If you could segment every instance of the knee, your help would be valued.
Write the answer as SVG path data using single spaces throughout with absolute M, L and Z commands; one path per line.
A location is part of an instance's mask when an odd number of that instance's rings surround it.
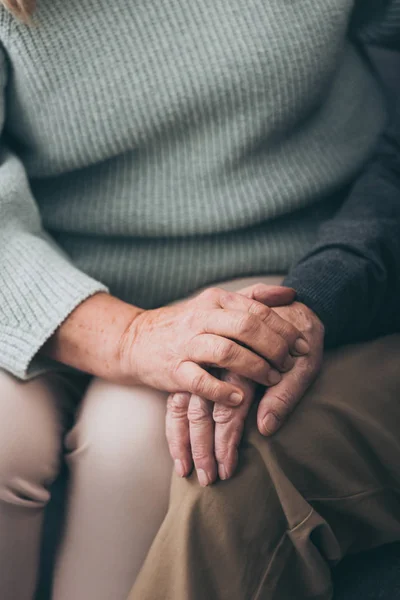
M 43 403 L 34 402 L 40 391 L 40 382 L 31 382 L 27 384 L 23 384 L 0 372 L 0 501 L 21 506 L 43 507 L 50 498 L 48 487 L 57 475 L 59 469 L 60 457 L 61 434 L 58 430 L 57 426 L 48 416 L 43 408 Z
M 99 380 L 94 380 L 83 401 L 76 425 L 67 437 L 68 460 L 73 467 L 86 465 L 91 472 L 100 474 L 102 478 L 106 477 L 108 481 L 117 480 L 119 486 L 123 480 L 130 481 L 140 473 L 145 477 L 160 475 L 167 470 L 170 477 L 171 465 L 164 430 L 166 394 L 143 387 L 125 387 Z
M 260 528 L 274 530 L 276 526 L 282 527 L 282 508 L 279 496 L 266 466 L 253 446 L 247 444 L 241 448 L 239 466 L 235 474 L 231 479 L 224 481 L 218 481 L 213 485 L 205 487 L 200 486 L 194 471 L 188 479 L 181 479 L 174 476 L 171 497 L 179 503 L 179 509 L 183 522 L 190 523 L 193 528 L 199 532 L 213 530 L 216 522 L 225 530 L 239 536 L 255 535 Z

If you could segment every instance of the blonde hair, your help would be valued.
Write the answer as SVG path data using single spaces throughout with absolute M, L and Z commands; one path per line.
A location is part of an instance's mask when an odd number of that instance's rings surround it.
M 14 15 L 21 20 L 26 22 L 29 21 L 32 15 L 35 8 L 36 0 L 0 0 L 0 4 L 1 4 Z

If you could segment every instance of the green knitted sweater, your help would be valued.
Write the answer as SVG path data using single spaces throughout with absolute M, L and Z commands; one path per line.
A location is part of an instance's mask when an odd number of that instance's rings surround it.
M 342 196 L 341 192 L 367 158 L 386 119 L 382 96 L 365 58 L 350 37 L 357 38 L 352 0 L 64 0 L 39 0 L 34 26 L 22 25 L 0 8 L 0 111 L 3 130 L 0 161 L 0 367 L 24 379 L 41 367 L 35 356 L 41 346 L 76 306 L 93 293 L 107 288 L 118 297 L 146 308 L 159 306 L 211 282 L 241 275 L 284 272 L 311 246 L 318 225 L 333 213 Z

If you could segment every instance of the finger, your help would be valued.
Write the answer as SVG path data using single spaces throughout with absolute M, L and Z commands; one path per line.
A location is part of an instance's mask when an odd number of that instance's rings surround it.
M 290 350 L 294 351 L 297 347 L 297 342 L 293 338 L 298 334 L 293 335 L 291 345 L 270 327 L 270 322 L 276 322 L 275 317 L 283 321 L 273 310 L 266 307 L 262 309 L 270 310 L 270 317 L 262 318 L 246 310 L 241 311 L 233 310 L 210 310 L 205 313 L 202 328 L 203 333 L 209 333 L 239 342 L 264 358 L 280 371 L 285 372 L 293 366 L 293 362 Z M 283 326 L 289 331 L 293 326 L 287 323 Z M 300 341 L 305 344 L 303 337 Z
M 296 356 L 306 354 L 308 350 L 307 347 L 304 334 L 291 323 L 277 314 L 271 307 L 258 301 L 254 300 L 243 295 L 230 292 L 222 292 L 220 295 L 220 307 L 228 311 L 239 311 L 253 315 L 262 321 L 260 336 L 266 335 L 268 331 L 271 335 L 271 330 L 276 334 L 282 338 L 284 343 L 289 346 L 289 350 L 291 354 Z
M 260 337 L 265 336 L 268 329 L 268 333 L 274 332 L 283 339 L 282 341 L 289 346 L 290 353 L 295 356 L 307 354 L 308 348 L 303 333 L 291 323 L 279 315 L 267 305 L 246 296 L 241 293 L 230 292 L 219 288 L 209 288 L 201 293 L 196 299 L 199 304 L 204 306 L 204 303 L 210 307 L 209 313 L 212 312 L 212 307 L 225 309 L 227 311 L 242 312 L 257 316 L 264 324 L 263 331 L 260 331 Z M 282 295 L 287 295 L 287 299 L 293 298 L 293 290 L 281 286 L 283 290 L 290 290 Z M 258 291 L 258 286 L 253 286 L 256 292 L 262 296 L 262 292 Z M 280 286 L 274 286 L 275 290 L 274 294 L 277 294 Z M 260 284 L 262 286 L 261 290 L 267 287 Z M 232 335 L 228 335 L 225 337 L 232 337 Z
M 320 361 L 318 357 L 303 357 L 299 358 L 294 368 L 284 376 L 281 382 L 273 388 L 269 388 L 265 393 L 259 404 L 257 417 L 258 429 L 262 435 L 269 436 L 278 431 L 287 418 L 294 409 L 316 377 L 320 368 Z
M 236 406 L 242 403 L 243 399 L 243 394 L 240 388 L 229 383 L 220 380 L 195 363 L 189 360 L 181 363 L 175 373 L 179 388 L 213 402 L 218 402 L 228 406 Z
M 199 482 L 202 487 L 206 487 L 215 481 L 217 476 L 216 462 L 214 456 L 214 424 L 212 416 L 212 410 L 213 404 L 197 395 L 192 395 L 189 404 L 188 411 L 191 451 Z
M 286 306 L 292 304 L 296 298 L 296 292 L 293 288 L 289 288 L 282 286 L 270 286 L 260 283 L 243 289 L 238 293 L 243 293 L 248 296 L 261 303 L 266 304 L 270 307 Z M 300 356 L 308 354 L 309 348 L 306 337 L 303 332 L 304 341 L 300 338 L 297 339 L 295 343 L 295 347 L 290 349 L 292 356 Z
M 187 414 L 190 398 L 190 393 L 176 393 L 169 395 L 167 402 L 166 423 L 166 436 L 171 456 L 174 461 L 176 473 L 181 477 L 185 477 L 191 472 L 193 465 L 190 444 L 190 440 L 189 423 Z
M 214 367 L 223 368 L 263 385 L 269 386 L 274 385 L 281 380 L 281 376 L 279 372 L 272 368 L 270 364 L 258 355 L 231 340 L 211 334 L 203 334 L 195 338 L 187 350 L 189 359 L 198 364 L 206 364 Z M 294 362 L 293 358 L 289 356 L 290 362 L 286 365 L 292 367 Z M 234 383 L 233 379 L 230 383 Z
M 226 480 L 232 476 L 237 466 L 238 454 L 238 448 L 242 437 L 245 420 L 247 416 L 254 397 L 256 385 L 248 380 L 231 373 L 224 371 L 221 377 L 226 381 L 231 381 L 242 388 L 244 395 L 244 401 L 241 406 L 234 408 L 229 408 L 219 405 L 214 405 L 213 415 L 215 426 L 214 442 L 215 448 L 215 455 L 218 465 L 218 472 L 221 480 Z
M 292 288 L 282 286 L 274 285 L 273 286 L 264 284 L 260 282 L 239 290 L 238 293 L 248 297 L 249 298 L 271 307 L 275 307 L 289 305 L 293 303 L 296 297 L 296 291 Z

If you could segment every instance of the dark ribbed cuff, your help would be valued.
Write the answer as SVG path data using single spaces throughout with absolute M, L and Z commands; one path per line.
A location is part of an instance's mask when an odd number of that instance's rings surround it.
M 297 293 L 297 300 L 305 304 L 315 312 L 325 327 L 325 347 L 332 347 L 362 339 L 370 329 L 371 315 L 370 304 L 368 296 L 368 283 L 366 269 L 366 262 L 363 258 L 341 249 L 331 248 L 322 251 L 305 259 L 293 268 L 282 284 L 294 288 Z

